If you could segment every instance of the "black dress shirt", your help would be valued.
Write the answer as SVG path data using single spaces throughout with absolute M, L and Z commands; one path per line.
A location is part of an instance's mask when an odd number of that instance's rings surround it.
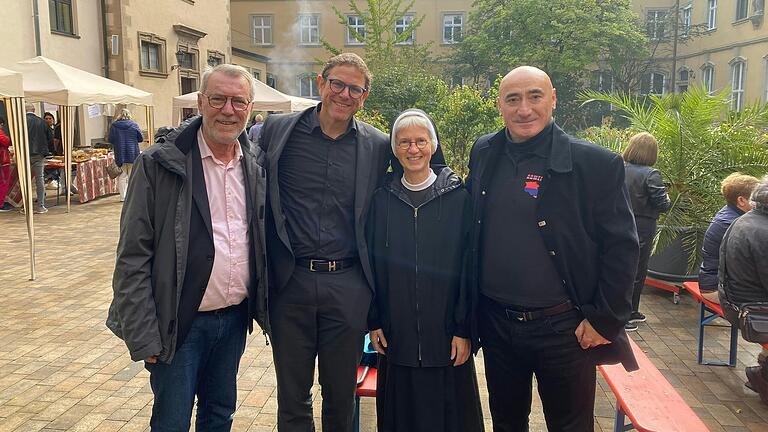
M 354 227 L 354 202 L 356 174 L 357 131 L 355 122 L 352 118 L 346 131 L 335 140 L 322 133 L 317 113 L 322 109 L 321 103 L 315 110 L 308 111 L 298 122 L 292 132 L 280 157 L 278 178 L 280 193 L 280 200 L 286 219 L 287 230 L 295 257 L 332 259 L 352 258 L 358 256 Z
M 551 124 L 538 135 L 523 143 L 514 143 L 508 138 L 489 186 L 481 243 L 481 290 L 482 294 L 500 303 L 530 309 L 553 306 L 565 302 L 569 298 L 545 245 L 537 225 L 536 209 L 539 195 L 545 187 L 547 161 L 551 147 L 552 129 Z

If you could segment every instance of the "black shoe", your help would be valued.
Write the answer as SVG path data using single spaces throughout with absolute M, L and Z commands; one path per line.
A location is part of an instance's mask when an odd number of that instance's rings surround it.
M 628 322 L 624 327 L 627 332 L 637 331 L 638 330 L 638 326 L 634 323 L 630 322 Z
M 8 203 L 4 203 L 0 208 L 0 212 L 8 212 L 16 209 Z
M 645 322 L 647 317 L 643 314 L 639 312 L 632 312 L 628 321 L 630 323 L 638 323 Z
M 768 382 L 762 372 L 762 367 L 758 366 L 748 367 L 745 370 L 748 382 L 744 384 L 749 388 L 758 393 L 762 402 L 768 405 Z

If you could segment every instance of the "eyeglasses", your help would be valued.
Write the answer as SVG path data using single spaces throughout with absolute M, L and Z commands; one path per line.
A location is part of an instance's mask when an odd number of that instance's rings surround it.
M 222 109 L 226 105 L 229 100 L 231 100 L 231 104 L 233 109 L 237 111 L 243 111 L 247 109 L 251 101 L 241 97 L 234 96 L 212 95 L 207 95 L 200 93 L 206 97 L 210 106 L 215 109 Z
M 339 94 L 343 92 L 345 88 L 349 88 L 349 96 L 354 99 L 359 99 L 368 89 L 354 85 L 347 84 L 341 80 L 335 79 L 327 79 L 330 85 L 330 88 L 334 93 Z
M 417 140 L 408 140 L 404 139 L 397 142 L 397 147 L 403 150 L 408 150 L 414 142 L 418 149 L 424 149 L 430 142 L 427 140 L 422 138 Z

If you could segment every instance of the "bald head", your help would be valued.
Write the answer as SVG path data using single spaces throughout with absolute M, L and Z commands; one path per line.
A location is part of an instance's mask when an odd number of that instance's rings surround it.
M 498 105 L 499 111 L 503 118 L 507 129 L 514 142 L 524 142 L 535 136 L 547 126 L 552 118 L 552 113 L 556 105 L 556 92 L 548 75 L 543 71 L 537 68 L 529 66 L 521 66 L 510 71 L 502 80 L 499 88 Z

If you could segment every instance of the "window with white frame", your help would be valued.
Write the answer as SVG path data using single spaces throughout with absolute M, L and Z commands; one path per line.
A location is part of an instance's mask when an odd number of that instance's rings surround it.
M 655 95 L 660 96 L 664 94 L 665 90 L 665 82 L 666 78 L 664 74 L 659 72 L 653 72 L 644 75 L 641 84 L 640 93 L 647 96 L 650 95 Z
M 251 16 L 252 32 L 252 45 L 272 45 L 272 16 Z
M 646 30 L 648 38 L 652 40 L 659 40 L 664 38 L 667 12 L 666 10 L 649 10 L 646 15 Z
M 319 15 L 315 14 L 311 14 L 307 15 L 299 15 L 298 19 L 299 21 L 299 30 L 300 34 L 299 43 L 302 45 L 315 45 L 319 44 Z
M 463 14 L 457 13 L 443 14 L 443 31 L 442 42 L 446 44 L 451 44 L 461 42 L 463 31 Z
M 349 45 L 360 45 L 364 44 L 366 30 L 364 21 L 361 16 L 355 15 L 348 15 L 347 18 L 347 22 L 346 43 Z
M 317 86 L 316 74 L 308 73 L 299 75 L 297 78 L 299 92 L 299 96 L 308 98 L 312 98 L 319 97 L 319 90 Z
M 735 21 L 742 20 L 748 18 L 749 0 L 736 0 L 736 4 Z
M 681 37 L 685 37 L 689 36 L 692 24 L 692 5 L 688 5 L 682 9 L 681 22 L 682 20 L 681 31 Z
M 716 28 L 717 22 L 717 0 L 708 0 L 707 24 L 707 29 L 712 30 Z
M 709 93 L 707 94 L 712 94 L 714 90 L 714 65 L 708 64 L 702 67 L 702 82 L 703 88 Z
M 408 27 L 412 24 L 414 17 L 413 15 L 404 15 L 397 19 L 395 23 L 395 31 L 398 37 L 403 37 L 405 38 L 401 41 L 397 43 L 403 45 L 408 45 L 413 44 L 414 40 L 414 33 L 413 29 L 409 30 Z M 409 33 L 406 37 L 401 35 L 408 30 Z
M 692 77 L 692 72 L 688 67 L 684 67 L 679 69 L 678 73 L 677 82 L 676 84 L 678 93 L 683 93 L 687 91 L 689 86 L 689 81 Z
M 731 84 L 732 92 L 732 110 L 737 111 L 742 111 L 744 104 L 744 98 L 745 76 L 746 62 L 743 60 L 737 60 L 731 64 L 732 78 Z

